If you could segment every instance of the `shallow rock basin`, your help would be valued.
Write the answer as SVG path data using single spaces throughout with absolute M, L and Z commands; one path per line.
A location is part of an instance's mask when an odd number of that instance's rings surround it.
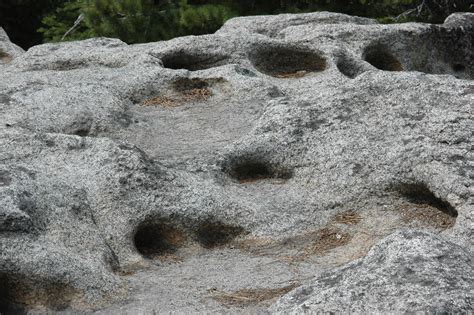
M 128 314 L 179 313 L 287 313 L 320 312 L 354 313 L 419 312 L 468 313 L 473 311 L 473 185 L 474 14 L 453 14 L 441 25 L 411 23 L 382 25 L 373 20 L 326 12 L 307 14 L 232 18 L 216 34 L 178 38 L 164 42 L 128 45 L 116 39 L 98 38 L 83 41 L 41 45 L 24 52 L 10 42 L 2 30 L 0 36 L 0 311 L 3 315 L 28 312 Z

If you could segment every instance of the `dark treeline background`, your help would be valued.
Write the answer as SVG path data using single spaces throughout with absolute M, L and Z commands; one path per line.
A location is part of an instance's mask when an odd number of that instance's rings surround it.
M 195 35 L 215 32 L 227 19 L 237 16 L 250 15 L 323 11 L 323 10 L 375 18 L 384 23 L 415 21 L 441 23 L 448 14 L 455 12 L 474 11 L 474 0 L 0 0 L 0 24 L 6 31 L 14 42 L 25 48 L 44 42 L 83 39 L 98 36 L 117 37 L 128 43 L 148 42 L 162 40 L 184 35 Z

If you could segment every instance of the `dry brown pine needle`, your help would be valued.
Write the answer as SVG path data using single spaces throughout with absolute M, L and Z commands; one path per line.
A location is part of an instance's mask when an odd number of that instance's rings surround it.
M 287 293 L 293 289 L 298 285 L 296 283 L 284 287 L 269 289 L 271 288 L 259 289 L 244 289 L 229 293 L 221 291 L 216 290 L 212 290 L 208 291 L 212 294 L 212 298 L 222 304 L 229 306 L 244 306 L 256 304 L 276 298 L 281 296 Z
M 149 99 L 148 99 L 142 102 L 141 105 L 148 106 L 157 106 L 170 107 L 174 107 L 178 105 L 178 103 L 175 99 L 168 97 L 158 96 L 160 97 L 156 97 Z
M 210 97 L 212 96 L 212 92 L 209 89 L 205 88 L 196 88 L 188 90 L 187 90 L 182 93 L 187 101 L 198 100 L 206 100 Z
M 444 229 L 450 228 L 455 225 L 456 218 L 430 205 L 426 204 L 412 204 L 408 205 L 404 205 L 399 209 L 402 215 L 403 221 L 407 222 L 411 222 L 416 221 L 422 223 L 423 225 L 432 227 L 445 230 Z
M 345 245 L 350 241 L 351 237 L 350 235 L 341 231 L 337 229 L 329 228 L 325 228 L 317 232 L 319 233 L 315 242 L 311 247 L 307 249 L 308 254 L 315 254 L 322 255 L 326 254 L 330 250 Z
M 362 219 L 360 215 L 357 213 L 353 211 L 348 211 L 341 213 L 337 214 L 334 218 L 334 222 L 349 225 L 354 225 L 358 224 L 361 220 Z

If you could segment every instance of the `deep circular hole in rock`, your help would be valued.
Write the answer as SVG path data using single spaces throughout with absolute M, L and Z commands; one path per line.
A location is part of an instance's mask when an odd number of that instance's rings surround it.
M 376 68 L 381 70 L 388 71 L 404 71 L 403 67 L 400 61 L 392 54 L 388 48 L 382 45 L 377 45 L 373 46 L 369 46 L 365 51 L 362 58 Z
M 178 227 L 166 221 L 153 219 L 153 220 L 146 221 L 139 225 L 135 232 L 134 243 L 136 248 L 144 257 L 151 258 L 158 256 L 175 253 L 179 248 L 183 246 L 187 239 L 184 231 Z
M 227 224 L 217 221 L 207 221 L 202 223 L 197 227 L 196 234 L 196 239 L 203 247 L 207 248 L 211 248 L 220 247 L 230 243 L 238 236 L 243 234 L 247 231 L 241 227 L 233 225 Z
M 186 52 L 180 52 L 167 55 L 161 58 L 164 67 L 171 69 L 184 69 L 192 71 L 204 70 L 207 69 L 224 65 L 228 63 L 229 57 L 224 55 L 210 54 L 201 54 Z
M 288 169 L 281 167 L 275 166 L 265 162 L 259 161 L 250 160 L 246 161 L 241 161 L 236 163 L 232 165 L 228 173 L 233 178 L 237 179 L 241 183 L 245 183 L 268 179 L 279 179 L 286 180 L 290 179 L 293 175 L 292 171 Z
M 474 42 L 472 32 L 467 32 L 461 28 L 448 28 L 434 25 L 421 34 L 398 34 L 394 36 L 389 35 L 381 41 L 377 41 L 370 44 L 365 48 L 363 55 L 363 59 L 378 69 L 390 71 L 412 71 L 421 72 L 429 74 L 442 75 L 448 74 L 460 79 L 472 79 L 474 75 L 473 49 L 472 47 Z
M 295 78 L 302 77 L 309 73 L 320 72 L 325 70 L 327 66 L 326 60 L 320 53 L 307 49 L 288 47 L 269 47 L 259 49 L 251 53 L 249 57 L 252 63 L 256 69 L 265 74 L 279 78 Z
M 433 192 L 423 183 L 415 183 L 413 184 L 403 184 L 398 187 L 399 193 L 408 201 L 414 204 L 421 205 L 427 205 L 433 207 L 452 218 L 457 218 L 458 214 L 457 210 L 447 202 L 435 196 Z

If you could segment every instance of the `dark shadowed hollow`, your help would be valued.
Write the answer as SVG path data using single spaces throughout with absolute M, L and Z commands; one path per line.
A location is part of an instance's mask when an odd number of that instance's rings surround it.
M 281 179 L 285 180 L 289 179 L 293 176 L 292 171 L 281 167 L 276 167 L 267 163 L 263 162 L 255 161 L 240 161 L 230 168 L 229 174 L 231 177 L 236 179 L 241 183 L 261 180 L 268 179 Z
M 10 299 L 8 290 L 7 286 L 8 286 L 6 277 L 0 274 L 0 314 L 5 314 L 9 311 L 10 307 L 10 304 L 9 299 Z
M 357 77 L 361 72 L 361 70 L 358 65 L 356 61 L 350 57 L 346 56 L 342 56 L 344 57 L 339 58 L 336 65 L 339 71 L 347 77 L 353 79 Z
M 208 248 L 213 248 L 223 246 L 231 242 L 238 236 L 245 233 L 245 231 L 242 227 L 231 225 L 225 224 L 221 222 L 210 221 L 206 221 L 198 226 L 196 233 L 196 239 L 203 247 Z
M 77 296 L 77 292 L 68 285 L 59 283 L 42 283 L 38 285 L 23 278 L 25 277 L 14 278 L 7 274 L 0 274 L 0 314 L 5 315 L 14 315 L 31 314 L 27 308 L 33 306 L 42 309 L 46 308 L 52 311 L 62 311 L 68 308 L 72 300 Z
M 275 47 L 267 46 L 264 48 L 253 52 L 248 56 L 256 69 L 265 74 L 276 77 L 283 78 L 291 78 L 303 76 L 308 73 L 319 72 L 326 70 L 326 60 L 317 52 L 305 49 L 293 47 Z
M 202 89 L 207 88 L 209 87 L 209 83 L 205 80 L 197 78 L 181 78 L 173 82 L 173 86 L 176 91 L 180 92 L 184 92 L 196 89 Z
M 12 301 L 12 296 L 11 296 L 8 288 L 7 287 L 7 280 L 1 276 L 0 277 L 0 314 L 5 315 L 20 315 L 27 314 L 27 312 L 24 307 L 20 306 L 20 305 L 13 302 Z
M 410 202 L 421 205 L 423 204 L 431 206 L 448 215 L 455 218 L 459 215 L 456 209 L 447 202 L 435 196 L 424 183 L 416 183 L 414 184 L 404 184 L 399 186 L 398 190 L 402 196 Z
M 366 49 L 364 53 L 364 60 L 366 61 L 376 68 L 381 70 L 388 71 L 404 71 L 403 67 L 399 60 L 383 45 L 374 45 L 376 46 L 371 46 Z
M 213 55 L 209 54 L 205 55 L 196 53 L 186 52 L 180 52 L 176 53 L 171 53 L 161 58 L 164 67 L 171 69 L 184 69 L 192 71 L 204 70 L 207 69 L 224 65 L 228 63 L 228 56 L 220 55 Z
M 139 225 L 136 231 L 134 239 L 135 246 L 137 249 L 144 257 L 151 258 L 162 255 L 169 254 L 176 252 L 179 247 L 183 246 L 186 241 L 186 234 L 179 228 L 169 223 L 158 220 L 149 220 L 151 221 L 146 221 Z

